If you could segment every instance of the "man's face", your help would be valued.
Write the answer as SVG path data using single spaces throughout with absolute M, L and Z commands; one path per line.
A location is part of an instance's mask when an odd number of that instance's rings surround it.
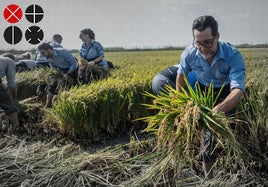
M 45 50 L 41 49 L 40 52 L 41 54 L 47 58 L 52 58 L 53 56 L 53 50 L 51 49 Z
M 219 36 L 218 34 L 215 38 L 212 34 L 212 31 L 210 27 L 209 27 L 202 31 L 194 30 L 193 33 L 194 39 L 194 43 L 195 47 L 199 50 L 202 55 L 203 53 L 204 58 L 207 59 L 213 58 L 213 57 L 217 51 L 217 43 Z

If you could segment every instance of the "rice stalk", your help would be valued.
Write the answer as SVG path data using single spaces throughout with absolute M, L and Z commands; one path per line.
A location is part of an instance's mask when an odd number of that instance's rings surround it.
M 243 149 L 237 140 L 232 129 L 231 129 L 230 124 L 235 122 L 235 119 L 228 117 L 221 113 L 214 114 L 212 108 L 214 107 L 223 87 L 221 89 L 217 94 L 215 94 L 213 84 L 210 85 L 207 92 L 203 93 L 199 85 L 197 85 L 195 90 L 190 87 L 186 79 L 188 92 L 182 87 L 182 92 L 178 92 L 170 87 L 167 88 L 169 94 L 164 94 L 159 96 L 155 96 L 149 93 L 145 93 L 145 95 L 154 99 L 153 104 L 145 104 L 150 109 L 156 109 L 160 111 L 155 115 L 146 117 L 140 119 L 147 121 L 148 125 L 144 132 L 150 132 L 155 134 L 157 138 L 157 146 L 159 150 L 166 150 L 167 152 L 160 161 L 164 159 L 166 160 L 165 169 L 169 168 L 169 167 L 174 169 L 176 174 L 179 175 L 182 169 L 186 166 L 193 168 L 199 167 L 199 159 L 204 135 L 204 131 L 210 130 L 212 137 L 218 145 L 224 148 L 227 153 L 230 153 L 230 157 L 243 158 L 242 153 L 250 157 L 251 155 Z M 164 169 L 159 169 L 159 164 L 155 164 L 153 168 L 155 173 L 162 173 L 154 179 L 157 181 L 160 180 L 160 175 L 163 174 Z M 150 171 L 142 177 L 143 179 L 147 178 L 147 174 L 151 176 Z

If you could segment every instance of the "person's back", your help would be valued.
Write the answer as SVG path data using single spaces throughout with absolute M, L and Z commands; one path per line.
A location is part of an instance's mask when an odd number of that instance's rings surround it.
M 0 56 L 0 79 L 1 79 L 6 76 L 7 80 L 8 86 L 13 87 L 15 87 L 15 72 L 16 74 L 15 62 L 9 58 L 7 57 Z
M 16 60 L 15 54 L 14 56 L 12 53 L 4 53 L 0 55 L 3 57 L 7 57 L 14 61 Z
M 15 82 L 15 75 L 16 71 L 15 62 L 11 59 L 7 57 L 0 56 L 0 106 L 5 112 L 5 113 L 13 124 L 14 124 L 16 129 L 20 128 L 19 127 L 19 123 L 17 114 L 17 110 L 15 104 L 15 103 L 17 99 L 16 89 Z M 2 78 L 3 78 L 6 77 L 7 81 L 7 88 L 2 82 Z
M 20 60 L 17 62 L 16 63 L 16 71 L 19 72 L 28 71 L 35 70 L 37 67 L 37 62 L 33 60 L 23 59 L 25 60 Z
M 73 55 L 72 55 L 71 51 L 68 50 L 63 48 L 55 48 L 54 50 L 53 48 L 54 54 L 53 58 L 48 58 L 48 61 L 51 65 L 60 69 L 68 69 L 72 66 L 75 67 L 77 66 L 77 62 Z M 75 69 L 77 68 L 72 68 Z

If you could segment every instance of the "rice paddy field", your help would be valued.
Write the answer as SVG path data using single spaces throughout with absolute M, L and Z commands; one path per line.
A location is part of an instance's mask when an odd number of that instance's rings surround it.
M 1 111 L 0 144 L 0 186 L 115 186 L 268 186 L 268 72 L 268 48 L 253 48 L 251 49 L 240 49 L 247 65 L 247 75 L 245 97 L 238 107 L 236 117 L 231 119 L 224 116 L 212 116 L 209 106 L 213 103 L 210 96 L 205 96 L 192 93 L 190 98 L 187 93 L 179 94 L 173 90 L 167 95 L 157 97 L 152 94 L 151 87 L 151 82 L 154 76 L 161 70 L 171 65 L 178 63 L 182 51 L 155 51 L 121 52 L 106 52 L 106 59 L 114 63 L 115 68 L 110 70 L 101 80 L 85 85 L 78 86 L 68 89 L 63 86 L 51 109 L 44 109 L 44 103 L 45 97 L 36 97 L 35 92 L 38 83 L 46 80 L 40 77 L 40 72 L 30 72 L 17 74 L 16 79 L 19 101 L 19 119 L 25 130 L 21 132 L 14 133 L 5 115 Z M 203 131 L 204 127 L 198 125 L 200 121 L 211 130 L 217 139 L 217 143 L 223 150 L 216 160 L 213 171 L 214 179 L 204 177 L 199 157 Z M 228 127 L 233 123 L 237 124 L 235 130 Z

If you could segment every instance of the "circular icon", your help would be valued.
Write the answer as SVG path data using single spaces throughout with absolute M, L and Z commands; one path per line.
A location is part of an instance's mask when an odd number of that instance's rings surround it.
M 28 28 L 27 29 L 25 33 L 25 37 L 27 41 L 31 44 L 36 44 L 40 43 L 43 39 L 44 35 L 43 31 L 40 27 L 36 26 L 32 26 Z
M 4 37 L 6 42 L 10 44 L 16 44 L 20 42 L 22 38 L 22 31 L 20 30 L 21 29 L 15 26 L 11 26 L 7 28 L 4 32 Z
M 41 21 L 44 15 L 43 9 L 38 5 L 34 4 L 32 5 L 31 5 L 28 7 L 27 8 L 25 12 L 25 16 L 28 21 L 32 23 L 37 23 Z
M 10 23 L 16 23 L 20 21 L 22 17 L 23 11 L 22 13 L 22 9 L 17 5 L 15 4 L 11 4 L 7 6 L 4 10 L 3 14 L 6 21 Z

